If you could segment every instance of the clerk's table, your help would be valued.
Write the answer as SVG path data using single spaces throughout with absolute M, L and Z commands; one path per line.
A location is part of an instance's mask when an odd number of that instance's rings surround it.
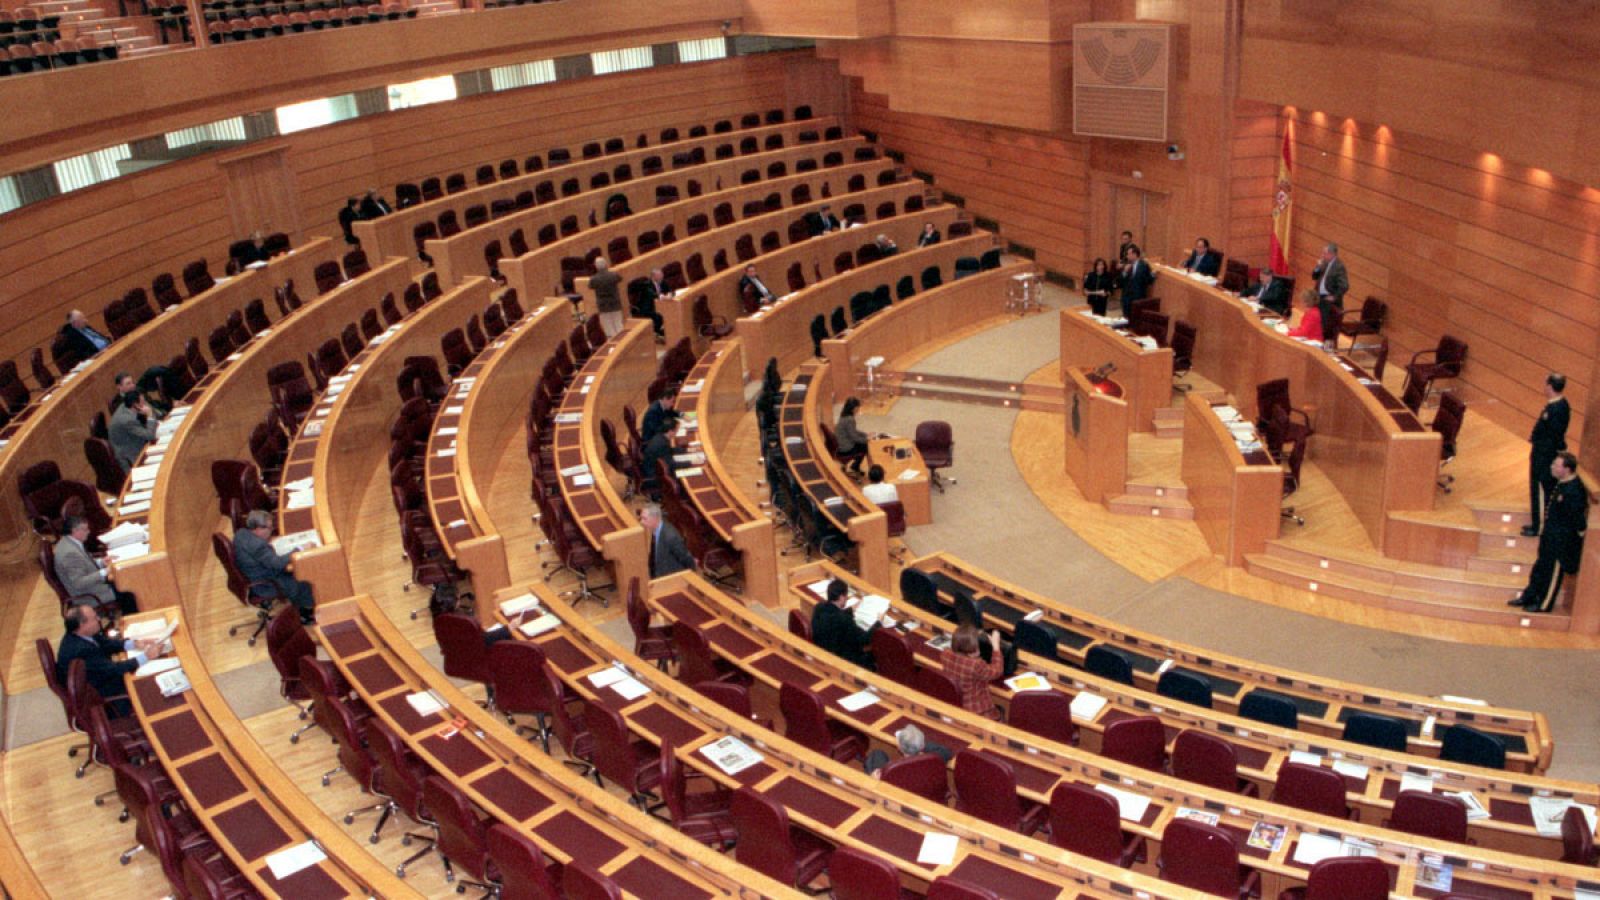
M 884 437 L 870 439 L 868 453 L 868 464 L 882 465 L 885 473 L 884 483 L 895 485 L 904 510 L 907 526 L 931 524 L 930 475 L 924 459 L 912 440 L 904 437 Z

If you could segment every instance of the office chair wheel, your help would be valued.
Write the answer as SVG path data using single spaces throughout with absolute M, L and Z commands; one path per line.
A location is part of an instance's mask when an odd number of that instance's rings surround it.
M 75 746 L 68 749 L 68 754 L 69 758 L 74 758 L 77 754 L 80 748 L 80 747 Z
M 118 818 L 119 823 L 126 822 L 130 816 L 130 811 L 124 807 Z
M 405 876 L 405 871 L 406 867 L 404 865 L 400 865 L 396 867 L 395 872 L 396 876 L 403 879 Z
M 463 884 L 457 884 L 454 891 L 458 894 L 464 894 L 466 891 L 466 886 Z
M 348 825 L 353 824 L 355 817 L 353 813 L 347 813 L 344 817 L 343 822 Z
M 257 639 L 256 637 L 252 637 L 247 640 L 247 646 L 252 647 L 256 645 Z
M 290 740 L 291 744 L 298 744 L 299 738 L 299 733 L 297 732 L 291 735 Z
M 375 845 L 379 843 L 379 836 L 376 834 L 371 834 L 368 839 L 369 843 Z

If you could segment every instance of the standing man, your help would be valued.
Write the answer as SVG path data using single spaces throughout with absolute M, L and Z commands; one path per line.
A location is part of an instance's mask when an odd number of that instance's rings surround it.
M 1129 253 L 1130 249 L 1138 249 L 1136 244 L 1134 243 L 1131 231 L 1122 231 L 1120 238 L 1117 261 L 1122 266 L 1126 266 L 1129 262 Z
M 245 528 L 234 534 L 234 558 L 241 573 L 249 582 L 266 582 L 251 592 L 258 597 L 269 596 L 272 591 L 288 600 L 297 607 L 303 624 L 312 624 L 315 603 L 310 585 L 292 576 L 292 557 L 276 552 L 271 545 L 272 515 L 264 510 L 253 510 L 247 515 Z
M 1121 275 L 1121 296 L 1122 316 L 1125 320 L 1131 317 L 1131 303 L 1147 297 L 1154 280 L 1154 275 L 1148 263 L 1143 260 L 1141 252 L 1137 246 L 1129 246 L 1126 251 L 1127 263 Z
M 138 669 L 159 646 L 155 641 L 116 641 L 101 634 L 102 623 L 93 603 L 80 602 L 72 605 L 64 617 L 65 632 L 57 652 L 57 677 L 65 686 L 71 662 L 83 659 L 89 685 L 106 701 L 108 718 L 120 718 L 132 714 L 123 675 Z M 117 661 L 111 657 L 120 651 L 129 654 L 125 660 Z
M 138 612 L 136 597 L 130 592 L 116 590 L 107 579 L 105 571 L 89 553 L 86 547 L 90 532 L 88 521 L 81 516 L 66 516 L 63 525 L 64 535 L 55 543 L 53 556 L 56 575 L 71 596 L 86 595 L 94 598 L 102 604 L 116 603 L 124 614 Z
M 1550 466 L 1555 483 L 1548 495 L 1536 561 L 1527 586 L 1519 596 L 1508 602 L 1508 606 L 1520 606 L 1528 612 L 1550 612 L 1560 592 L 1565 575 L 1578 573 L 1587 523 L 1588 493 L 1577 475 L 1578 461 L 1570 452 L 1559 452 Z
M 1336 339 L 1340 317 L 1344 307 L 1343 299 L 1349 288 L 1347 273 L 1336 244 L 1331 242 L 1326 245 L 1312 276 L 1316 283 L 1315 291 L 1323 314 L 1324 340 L 1330 342 Z
M 621 277 L 610 269 L 608 260 L 602 256 L 595 260 L 596 273 L 590 278 L 589 284 L 594 293 L 596 308 L 599 314 L 603 331 L 608 339 L 613 337 L 622 330 L 624 323 L 621 299 L 619 289 Z
M 1194 248 L 1189 256 L 1183 261 L 1182 268 L 1196 272 L 1203 276 L 1219 277 L 1221 267 L 1221 255 L 1212 251 L 1208 239 L 1203 237 L 1197 239 Z
M 1530 524 L 1522 529 L 1522 536 L 1531 537 L 1540 535 L 1543 512 L 1556 481 L 1551 466 L 1558 453 L 1566 450 L 1565 436 L 1570 420 L 1570 405 L 1564 396 L 1565 376 L 1560 373 L 1550 373 L 1545 380 L 1546 404 L 1534 426 L 1530 438 L 1530 459 L 1529 480 L 1531 513 Z
M 650 578 L 657 578 L 694 568 L 694 559 L 687 549 L 682 537 L 670 523 L 664 522 L 659 505 L 649 504 L 640 511 L 640 523 L 651 538 Z

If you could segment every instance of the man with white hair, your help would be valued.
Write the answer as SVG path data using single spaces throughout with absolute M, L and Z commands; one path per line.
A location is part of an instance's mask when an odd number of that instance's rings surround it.
M 952 757 L 951 751 L 941 745 L 927 741 L 924 733 L 914 724 L 909 723 L 895 733 L 896 743 L 902 759 L 924 753 L 929 753 L 939 757 L 947 767 Z M 877 749 L 868 754 L 863 761 L 864 769 L 874 778 L 881 778 L 881 769 L 891 761 L 885 750 Z
M 272 516 L 264 510 L 254 510 L 247 515 L 245 528 L 236 532 L 234 538 L 234 557 L 241 574 L 254 585 L 252 593 L 256 597 L 282 596 L 298 608 L 303 623 L 310 624 L 315 603 L 311 586 L 292 575 L 293 565 L 291 556 L 277 553 L 271 545 Z
M 594 294 L 596 307 L 600 317 L 602 327 L 607 338 L 612 338 L 624 328 L 624 316 L 619 287 L 622 278 L 610 268 L 609 261 L 604 257 L 600 257 L 595 260 L 596 273 L 590 278 L 589 284 Z

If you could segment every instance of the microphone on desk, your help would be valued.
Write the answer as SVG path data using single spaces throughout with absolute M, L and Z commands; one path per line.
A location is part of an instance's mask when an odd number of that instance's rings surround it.
M 1090 382 L 1096 382 L 1104 380 L 1118 370 L 1114 362 L 1108 361 L 1090 373 L 1089 378 Z

